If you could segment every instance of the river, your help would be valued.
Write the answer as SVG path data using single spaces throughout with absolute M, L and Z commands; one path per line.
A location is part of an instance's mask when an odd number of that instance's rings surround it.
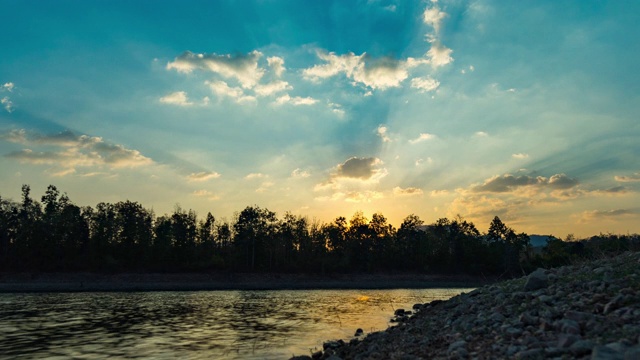
M 323 342 L 333 339 L 351 340 L 357 328 L 362 328 L 365 334 L 386 329 L 395 309 L 411 309 L 413 304 L 448 298 L 473 289 L 399 289 L 395 290 L 301 290 L 243 291 L 155 292 L 0 294 L 0 359 L 64 358 L 100 359 L 110 357 L 120 358 L 215 359 L 286 359 L 294 355 L 304 355 L 322 349 Z

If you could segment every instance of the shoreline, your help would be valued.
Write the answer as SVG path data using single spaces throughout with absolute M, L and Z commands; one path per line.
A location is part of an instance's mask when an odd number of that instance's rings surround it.
M 568 359 L 640 359 L 640 252 L 627 252 L 617 255 L 550 269 L 539 269 L 524 277 L 498 282 L 455 296 L 448 300 L 413 305 L 413 313 L 398 309 L 395 314 L 398 325 L 382 331 L 369 333 L 366 337 L 324 342 L 323 349 L 310 355 L 293 356 L 290 360 L 407 359 L 415 360 L 430 359 Z
M 147 291 L 191 291 L 240 290 L 305 290 L 354 289 L 409 289 L 432 288 L 473 288 L 494 283 L 497 279 L 462 275 L 387 274 L 333 274 L 329 275 L 307 274 L 267 274 L 233 273 L 129 273 L 110 274 L 90 273 L 0 273 L 0 293 L 76 292 L 124 292 Z

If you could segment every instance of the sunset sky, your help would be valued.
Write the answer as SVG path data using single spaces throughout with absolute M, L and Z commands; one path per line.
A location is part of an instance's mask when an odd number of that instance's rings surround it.
M 518 231 L 541 234 L 589 236 L 601 232 L 640 232 L 640 1 L 465 1 L 461 0 L 417 1 L 24 1 L 2 0 L 0 69 L 0 196 L 19 201 L 21 184 L 30 184 L 36 199 L 53 183 L 79 206 L 130 199 L 154 210 L 157 215 L 171 213 L 176 205 L 229 220 L 249 204 L 265 207 L 281 216 L 287 211 L 327 222 L 362 210 L 367 217 L 381 211 L 395 227 L 412 212 L 429 224 L 441 217 L 463 216 L 484 231 L 495 214 Z

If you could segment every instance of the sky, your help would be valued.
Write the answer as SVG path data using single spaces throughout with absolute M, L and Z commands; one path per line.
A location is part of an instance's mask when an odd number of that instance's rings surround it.
M 160 215 L 173 212 L 176 206 L 230 220 L 245 207 L 256 205 L 283 215 L 286 211 L 323 222 L 362 211 L 366 218 L 380 212 L 396 227 L 407 215 L 416 214 L 427 223 L 460 215 L 484 232 L 495 215 L 519 232 L 560 236 L 640 232 L 640 70 L 640 1 L 502 1 L 484 0 L 394 1 L 390 0 L 254 1 L 27 1 L 0 0 L 3 15 L 0 24 L 0 197 L 19 201 L 21 184 L 29 184 L 37 199 L 51 183 L 82 207 L 100 202 L 137 201 Z

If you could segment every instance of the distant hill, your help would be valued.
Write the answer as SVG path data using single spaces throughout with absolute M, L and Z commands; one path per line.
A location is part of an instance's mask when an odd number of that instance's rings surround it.
M 547 245 L 547 242 L 550 237 L 553 237 L 550 235 L 529 235 L 530 239 L 530 243 L 532 247 L 537 248 L 543 247 Z

